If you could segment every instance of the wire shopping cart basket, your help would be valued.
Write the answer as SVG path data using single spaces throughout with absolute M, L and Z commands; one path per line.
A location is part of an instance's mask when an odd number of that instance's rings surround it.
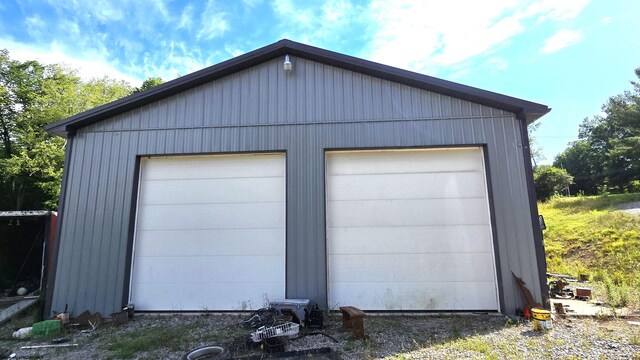
M 251 333 L 251 337 L 253 342 L 259 342 L 264 339 L 268 338 L 286 336 L 291 336 L 295 335 L 299 333 L 299 324 L 291 322 L 287 322 L 282 324 L 274 326 L 269 327 L 265 326 L 259 328 L 254 332 Z

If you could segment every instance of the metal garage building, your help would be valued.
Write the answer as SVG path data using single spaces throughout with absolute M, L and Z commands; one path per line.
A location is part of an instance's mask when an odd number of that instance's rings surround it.
M 61 311 L 67 303 L 73 313 L 89 310 L 108 314 L 133 301 L 137 310 L 156 311 L 244 310 L 260 308 L 266 299 L 309 298 L 325 307 L 351 305 L 370 310 L 498 311 L 511 314 L 524 303 L 511 272 L 523 279 L 538 302 L 546 301 L 544 251 L 537 217 L 526 126 L 549 111 L 549 107 L 289 41 L 284 40 L 131 96 L 49 125 L 46 130 L 68 138 L 58 231 L 56 270 L 49 287 L 47 311 Z M 292 63 L 292 71 L 282 69 L 286 54 Z

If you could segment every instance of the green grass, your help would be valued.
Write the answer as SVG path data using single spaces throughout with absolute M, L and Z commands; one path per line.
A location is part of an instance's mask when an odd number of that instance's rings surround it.
M 224 327 L 213 333 L 197 331 L 204 325 L 199 321 L 195 321 L 191 323 L 174 326 L 166 324 L 162 324 L 158 326 L 149 326 L 138 329 L 134 331 L 124 332 L 118 332 L 112 335 L 110 340 L 103 347 L 110 351 L 109 359 L 129 359 L 140 356 L 140 354 L 151 354 L 149 358 L 154 358 L 154 351 L 158 350 L 181 351 L 192 348 L 204 341 L 227 345 L 233 340 L 240 337 L 246 337 L 246 330 L 240 327 L 235 324 Z
M 640 216 L 633 216 L 617 210 L 618 205 L 629 202 L 640 201 L 640 193 L 628 194 L 555 198 L 547 202 L 538 204 L 539 212 L 544 216 L 548 228 L 544 234 L 548 271 L 573 275 L 588 274 L 603 291 L 607 301 L 613 306 L 629 306 L 638 307 L 640 295 Z
M 471 337 L 454 338 L 436 346 L 439 349 L 445 349 L 451 353 L 451 358 L 458 358 L 458 352 L 462 353 L 471 352 L 476 353 L 486 359 L 498 359 L 502 357 L 498 355 L 504 348 L 498 344 L 493 343 L 479 336 L 473 336 Z M 504 352 L 502 355 L 506 355 Z
M 166 326 L 146 327 L 130 332 L 121 332 L 114 336 L 110 342 L 103 347 L 111 351 L 109 358 L 114 359 L 130 359 L 139 353 L 150 352 L 161 349 L 167 349 L 172 351 L 176 351 L 185 349 L 190 341 L 189 334 L 196 324 L 185 325 L 172 327 Z

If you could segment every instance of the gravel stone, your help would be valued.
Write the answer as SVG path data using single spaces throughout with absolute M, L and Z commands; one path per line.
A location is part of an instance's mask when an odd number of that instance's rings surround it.
M 602 319 L 573 317 L 555 320 L 553 330 L 547 333 L 534 332 L 531 323 L 492 314 L 438 315 L 368 315 L 364 321 L 367 340 L 354 340 L 350 332 L 342 329 L 342 322 L 339 314 L 330 314 L 325 321 L 325 327 L 320 330 L 303 329 L 299 338 L 289 340 L 284 347 L 286 351 L 301 350 L 329 347 L 334 351 L 331 357 L 319 356 L 303 358 L 372 359 L 481 359 L 489 358 L 510 359 L 640 359 L 640 327 L 628 323 L 628 319 Z M 17 354 L 16 359 L 34 358 L 53 359 L 103 359 L 115 356 L 106 346 L 118 339 L 124 339 L 139 331 L 176 328 L 185 329 L 184 348 L 174 349 L 163 347 L 143 353 L 136 353 L 133 359 L 178 359 L 189 349 L 209 344 L 215 344 L 228 347 L 235 358 L 262 354 L 261 348 L 246 342 L 250 330 L 241 329 L 239 324 L 247 314 L 207 314 L 203 315 L 138 315 L 127 324 L 117 328 L 105 324 L 89 335 L 74 331 L 66 334 L 71 343 L 78 343 L 79 347 L 54 349 L 20 350 L 21 346 L 43 344 L 32 340 L 18 341 L 10 338 L 11 326 L 6 324 L 0 327 L 0 349 L 7 349 Z

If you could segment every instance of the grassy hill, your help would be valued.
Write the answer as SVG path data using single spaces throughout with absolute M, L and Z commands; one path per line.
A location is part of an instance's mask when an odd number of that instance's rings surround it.
M 557 198 L 538 204 L 539 213 L 544 215 L 547 226 L 544 234 L 548 271 L 573 275 L 586 274 L 590 275 L 594 281 L 602 286 L 605 294 L 596 294 L 606 299 L 612 306 L 628 306 L 638 307 L 640 295 L 640 216 L 630 215 L 616 209 L 619 204 L 640 201 L 640 193 L 626 194 Z

